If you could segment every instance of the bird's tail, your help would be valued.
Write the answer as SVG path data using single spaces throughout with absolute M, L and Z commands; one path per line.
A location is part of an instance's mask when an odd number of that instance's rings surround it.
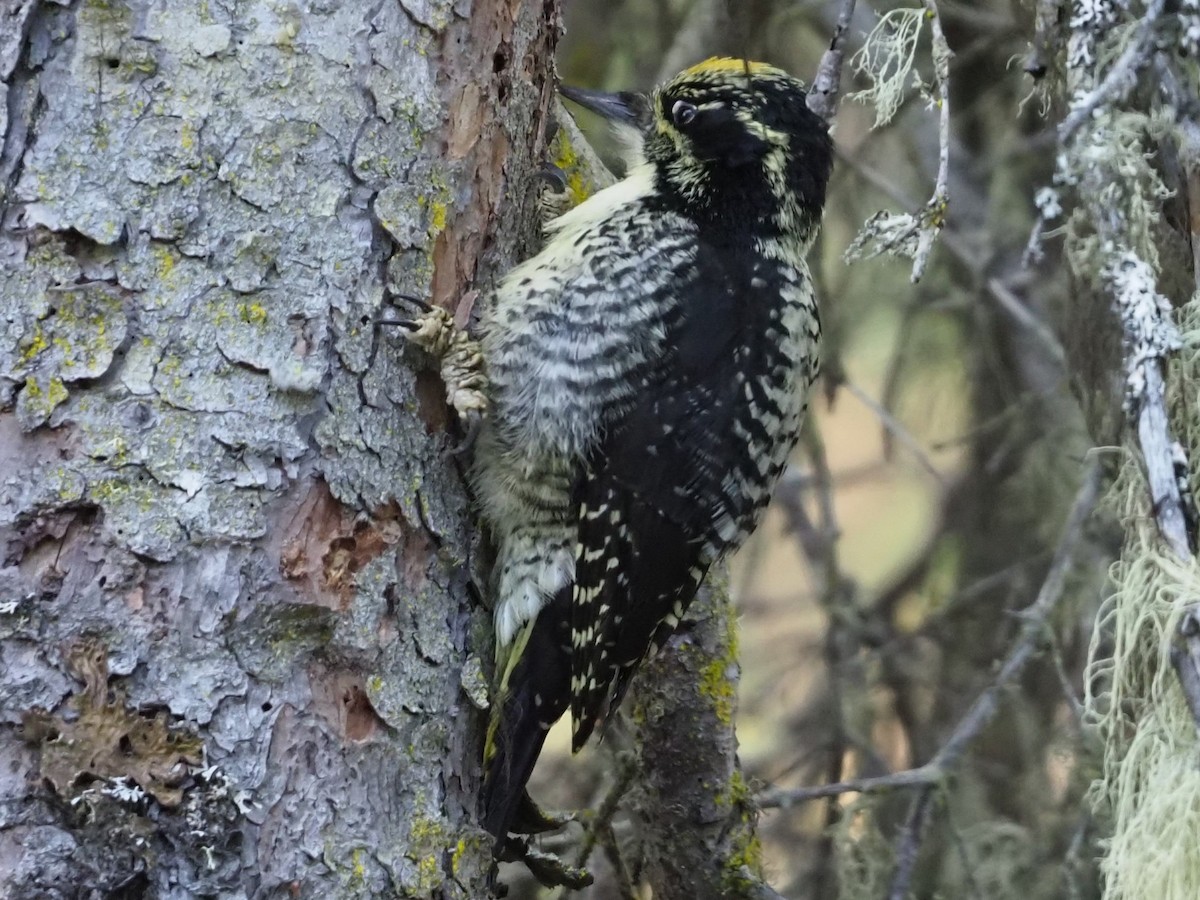
M 485 747 L 482 798 L 482 826 L 500 843 L 504 842 L 525 798 L 525 788 L 550 728 L 568 707 L 570 690 L 570 589 L 569 585 L 530 623 L 523 628 L 506 651 L 500 675 L 500 685 Z

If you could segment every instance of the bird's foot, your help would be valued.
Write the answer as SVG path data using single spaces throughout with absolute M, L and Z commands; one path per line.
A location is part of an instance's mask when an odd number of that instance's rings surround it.
M 508 836 L 497 854 L 497 859 L 506 862 L 522 862 L 544 887 L 565 886 L 575 891 L 591 885 L 594 879 L 591 873 L 585 869 L 571 865 L 556 855 L 536 849 L 525 839 L 515 836 Z
M 417 308 L 418 314 L 411 319 L 391 320 L 385 322 L 402 328 L 409 342 L 421 348 L 438 361 L 440 375 L 445 386 L 447 404 L 454 409 L 466 433 L 466 438 L 453 452 L 462 453 L 472 446 L 488 410 L 487 390 L 489 382 L 484 370 L 484 360 L 479 343 L 456 324 L 450 312 L 414 297 L 404 296 L 402 300 Z
M 580 202 L 577 192 L 571 190 L 568 172 L 552 161 L 566 140 L 556 120 L 552 118 L 548 126 L 546 148 L 547 155 L 543 160 L 537 175 L 539 183 L 538 206 L 543 231 L 550 222 L 568 211 Z
M 576 818 L 573 813 L 549 813 L 537 806 L 526 789 L 524 792 L 514 815 L 513 822 L 510 828 L 511 832 L 522 835 L 531 835 L 560 830 Z

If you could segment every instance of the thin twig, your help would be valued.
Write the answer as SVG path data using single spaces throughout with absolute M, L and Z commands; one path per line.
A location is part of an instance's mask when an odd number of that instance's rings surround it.
M 911 452 L 917 461 L 943 488 L 947 486 L 945 478 L 935 465 L 919 442 L 889 411 L 853 382 L 846 380 L 842 385 L 847 391 L 877 416 L 887 432 L 893 436 Z
M 1063 860 L 1063 873 L 1069 900 L 1082 900 L 1082 891 L 1077 873 L 1078 869 L 1087 863 L 1082 859 L 1084 846 L 1091 823 L 1091 814 L 1086 808 L 1080 817 L 1079 825 L 1075 830 Z
M 845 50 L 845 39 L 855 7 L 855 0 L 840 0 L 834 31 L 828 48 L 823 55 L 814 78 L 812 89 L 808 93 L 807 102 L 809 109 L 826 120 L 831 120 L 836 112 L 840 95 L 841 79 Z
M 984 283 L 985 293 L 999 308 L 1027 330 L 1043 347 L 1054 362 L 1061 366 L 1065 364 L 1065 353 L 1061 345 L 1050 329 L 1027 309 L 1013 293 L 998 278 L 988 278 Z M 890 180 L 854 156 L 838 153 L 839 161 L 845 162 L 863 179 L 903 207 L 912 208 L 917 203 Z M 955 230 L 946 230 L 942 237 L 942 245 L 961 263 L 974 272 L 982 273 L 986 268 L 986 260 L 979 258 Z
M 1076 548 L 1083 533 L 1083 527 L 1098 500 L 1100 488 L 1100 467 L 1096 456 L 1092 455 L 1073 503 L 1049 569 L 1035 600 L 1022 614 L 1023 624 L 1016 643 L 993 680 L 972 705 L 929 765 L 947 773 L 954 769 L 972 741 L 992 719 L 999 708 L 1002 693 L 1020 674 L 1035 654 L 1049 619 L 1062 597 Z M 914 802 L 900 838 L 896 864 L 888 900 L 904 900 L 927 823 L 934 784 L 922 787 Z
M 925 0 L 926 16 L 930 21 L 935 84 L 937 91 L 936 103 L 939 111 L 939 160 L 933 195 L 921 216 L 922 222 L 912 268 L 911 279 L 914 283 L 920 280 L 926 267 L 935 239 L 942 229 L 949 203 L 948 179 L 949 175 L 950 129 L 950 97 L 949 64 L 953 54 L 945 37 L 936 0 Z
M 848 793 L 869 794 L 885 793 L 900 789 L 926 786 L 940 782 L 944 777 L 944 772 L 930 764 L 882 776 L 850 779 L 836 783 L 793 789 L 771 788 L 759 794 L 755 803 L 761 809 L 788 809 L 810 801 L 843 795 Z
M 909 886 L 919 853 L 924 832 L 930 816 L 930 810 L 933 800 L 933 786 L 925 786 L 919 790 L 912 802 L 901 835 L 896 854 L 896 866 L 888 894 L 888 900 L 906 900 Z
M 952 774 L 967 749 L 1000 708 L 1001 695 L 1020 674 L 1036 653 L 1050 616 L 1061 599 L 1075 551 L 1084 530 L 1084 524 L 1096 504 L 1100 488 L 1100 469 L 1097 456 L 1092 454 L 1051 562 L 1035 600 L 1019 614 L 1022 620 L 1020 634 L 996 676 L 971 705 L 932 760 L 920 767 L 874 778 L 848 779 L 837 784 L 795 788 L 773 788 L 760 794 L 758 804 L 764 809 L 783 809 L 812 800 L 847 793 L 879 793 L 911 787 L 934 788 Z
M 954 844 L 963 868 L 963 873 L 972 899 L 977 900 L 983 896 L 976 874 L 977 867 L 971 860 L 967 844 L 961 831 L 956 824 L 954 811 L 949 804 L 946 804 L 946 811 L 947 829 Z
M 907 352 L 911 344 L 910 340 L 921 305 L 914 297 L 904 305 L 883 378 L 880 393 L 880 402 L 884 409 L 890 412 L 895 409 L 908 357 Z M 885 430 L 883 437 L 883 454 L 885 460 L 891 461 L 894 449 L 892 435 Z
M 955 764 L 969 743 L 994 716 L 999 706 L 1000 695 L 1021 672 L 1035 654 L 1039 640 L 1043 636 L 1049 617 L 1061 600 L 1074 552 L 1082 535 L 1083 527 L 1098 499 L 1100 484 L 1100 466 L 1094 455 L 1089 461 L 1047 574 L 1033 604 L 1019 614 L 1024 622 L 1017 643 L 1004 662 L 996 677 L 975 702 L 935 757 L 935 762 L 944 767 Z
M 637 900 L 637 896 L 627 867 L 622 856 L 618 842 L 610 819 L 599 831 L 599 841 L 606 856 L 615 873 L 615 877 L 618 887 L 620 900 Z
M 1021 325 L 1035 335 L 1039 341 L 1050 353 L 1054 361 L 1061 366 L 1065 364 L 1065 354 L 1061 345 L 1050 329 L 1028 309 L 1000 279 L 994 277 L 987 280 L 986 286 L 989 293 L 999 306 Z
M 581 869 L 585 868 L 592 852 L 598 844 L 603 846 L 606 832 L 611 834 L 613 820 L 619 809 L 620 802 L 631 786 L 637 767 L 635 759 L 629 753 L 616 755 L 617 769 L 616 779 L 591 818 L 586 822 L 584 833 L 580 841 L 574 863 L 575 867 Z M 556 896 L 558 900 L 563 900 L 570 891 L 564 886 Z

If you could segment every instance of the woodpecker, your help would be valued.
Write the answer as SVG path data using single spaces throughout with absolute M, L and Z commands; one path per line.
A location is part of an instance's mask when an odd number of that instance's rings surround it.
M 493 588 L 498 683 L 485 755 L 481 822 L 501 845 L 529 813 L 525 787 L 550 726 L 570 708 L 575 751 L 618 706 L 639 663 L 674 632 L 709 568 L 744 542 L 758 524 L 796 439 L 819 362 L 819 316 L 806 256 L 818 229 L 832 164 L 832 145 L 825 122 L 807 108 L 803 83 L 769 64 L 715 57 L 690 68 L 648 94 L 563 90 L 567 97 L 610 118 L 625 133 L 632 157 L 625 177 L 548 224 L 545 249 L 504 276 L 482 311 L 479 342 L 441 338 L 450 316 L 434 309 L 413 329 L 416 341 L 440 353 L 448 397 L 460 412 L 483 416 L 470 477 L 497 549 Z

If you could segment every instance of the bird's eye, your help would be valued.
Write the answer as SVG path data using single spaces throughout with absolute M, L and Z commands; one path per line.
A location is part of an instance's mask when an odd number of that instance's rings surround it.
M 671 113 L 673 121 L 676 126 L 683 127 L 692 123 L 695 119 L 697 115 L 697 109 L 695 105 L 682 100 L 678 100 L 673 104 Z

